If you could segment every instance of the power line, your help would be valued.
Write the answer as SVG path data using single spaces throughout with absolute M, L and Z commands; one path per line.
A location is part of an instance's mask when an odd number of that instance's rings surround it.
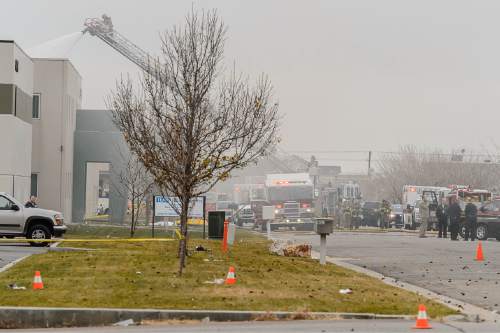
M 387 151 L 365 150 L 281 150 L 289 154 L 369 154 L 370 152 L 373 154 L 396 155 L 413 155 L 420 156 L 424 155 L 427 156 L 453 156 L 476 157 L 480 157 L 495 158 L 500 159 L 500 155 L 496 154 L 482 153 L 453 153 L 431 152 L 421 152 L 417 151 L 413 152 L 395 151 Z

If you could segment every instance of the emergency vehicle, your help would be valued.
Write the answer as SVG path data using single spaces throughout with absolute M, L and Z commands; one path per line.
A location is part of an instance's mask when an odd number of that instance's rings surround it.
M 447 196 L 449 198 L 454 197 L 457 199 L 460 206 L 463 211 L 467 203 L 471 202 L 479 208 L 485 204 L 492 201 L 492 192 L 486 190 L 474 189 L 470 186 L 453 185 L 450 191 Z
M 408 220 L 404 218 L 404 229 L 417 229 L 420 225 L 420 219 L 419 204 L 423 197 L 425 197 L 429 205 L 429 229 L 437 230 L 437 223 L 436 210 L 440 199 L 446 197 L 451 190 L 450 188 L 446 187 L 429 186 L 409 185 L 405 185 L 403 188 L 403 196 L 402 198 L 403 210 L 409 205 L 413 210 L 413 216 Z
M 301 222 L 305 218 L 312 218 L 313 214 L 313 206 L 314 194 L 313 183 L 308 173 L 293 173 L 289 174 L 268 174 L 266 177 L 267 202 L 275 207 L 275 218 L 283 220 L 287 222 Z

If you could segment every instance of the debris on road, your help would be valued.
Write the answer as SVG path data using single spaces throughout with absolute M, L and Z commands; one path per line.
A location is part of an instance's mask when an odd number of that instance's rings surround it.
M 121 321 L 120 321 L 112 325 L 114 326 L 127 327 L 127 326 L 136 325 L 133 319 L 129 319 Z

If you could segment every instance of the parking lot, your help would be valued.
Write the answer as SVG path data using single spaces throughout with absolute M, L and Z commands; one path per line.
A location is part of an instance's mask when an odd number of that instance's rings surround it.
M 421 239 L 411 233 L 395 232 L 385 233 L 337 232 L 327 238 L 327 256 L 339 258 L 353 264 L 367 268 L 388 276 L 431 290 L 435 292 L 479 306 L 492 311 L 499 310 L 500 296 L 498 292 L 500 276 L 500 243 L 493 239 L 482 242 L 485 256 L 485 262 L 478 262 L 474 261 L 477 243 L 461 241 L 453 242 L 448 239 L 439 239 L 432 235 L 427 238 Z M 275 232 L 273 236 L 286 239 L 294 239 L 298 241 L 311 243 L 315 249 L 319 249 L 319 236 L 311 233 Z M 354 291 L 357 286 L 352 286 Z

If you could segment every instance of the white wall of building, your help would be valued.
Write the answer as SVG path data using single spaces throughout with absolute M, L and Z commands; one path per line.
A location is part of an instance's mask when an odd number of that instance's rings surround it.
M 33 92 L 41 94 L 40 119 L 33 119 L 33 135 L 32 172 L 38 174 L 38 189 L 39 205 L 44 208 L 61 211 L 67 220 L 71 219 L 72 197 L 73 162 L 73 141 L 76 122 L 76 110 L 81 108 L 81 78 L 79 74 L 70 62 L 64 59 L 34 59 L 35 68 L 34 73 L 34 88 Z
M 25 201 L 29 198 L 30 190 L 31 164 L 31 160 L 32 132 L 31 125 L 18 118 L 11 115 L 0 115 L 0 132 L 6 144 L 2 145 L 2 156 L 0 159 L 0 191 L 9 193 L 17 198 L 18 200 Z
M 27 54 L 13 42 L 0 42 L 0 83 L 5 84 L 14 84 L 26 93 L 31 95 L 33 88 L 33 71 L 34 67 L 33 62 Z M 15 73 L 14 68 L 15 60 L 18 60 L 19 66 L 19 71 Z
M 9 193 L 21 201 L 25 201 L 29 198 L 30 190 L 32 131 L 32 127 L 30 123 L 21 119 L 13 114 L 13 110 L 6 109 L 1 111 L 0 118 L 0 132 L 3 140 L 2 151 L 0 159 L 0 191 Z M 26 99 L 29 103 L 32 94 L 33 82 L 33 61 L 13 42 L 0 42 L 0 84 L 14 85 L 23 92 L 23 96 L 27 96 Z M 15 61 L 18 60 L 18 72 L 15 71 Z M 14 95 L 8 97 L 14 101 L 15 97 Z M 15 104 L 10 106 L 15 109 Z M 23 109 L 23 112 L 28 110 Z
M 28 94 L 31 95 L 33 91 L 33 85 L 34 65 L 32 59 L 21 49 L 17 45 L 14 49 L 14 59 L 19 61 L 19 69 L 18 73 L 14 72 L 13 83 L 14 84 Z
M 14 53 L 13 49 L 14 47 L 14 43 L 0 43 L 0 83 L 9 84 L 13 84 L 14 78 L 13 80 L 14 68 Z

